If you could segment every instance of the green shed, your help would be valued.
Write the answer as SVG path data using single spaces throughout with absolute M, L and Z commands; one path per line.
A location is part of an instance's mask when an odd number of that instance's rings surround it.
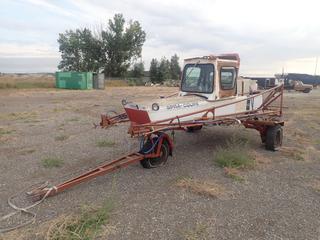
M 92 89 L 93 85 L 93 73 L 91 72 L 56 72 L 56 88 L 71 89 Z

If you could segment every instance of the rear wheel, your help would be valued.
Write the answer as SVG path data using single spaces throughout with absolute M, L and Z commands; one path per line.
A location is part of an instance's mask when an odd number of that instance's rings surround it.
M 312 90 L 309 88 L 305 89 L 304 88 L 303 93 L 308 93 Z
M 267 130 L 265 142 L 267 150 L 276 151 L 281 147 L 283 138 L 283 130 L 281 125 L 276 125 L 274 126 L 270 126 Z
M 140 163 L 143 167 L 148 169 L 153 168 L 159 167 L 165 164 L 167 160 L 170 153 L 168 143 L 164 140 L 161 145 L 160 150 L 160 156 L 155 158 L 146 158 L 140 161 Z M 143 152 L 141 153 L 145 153 L 144 149 L 148 150 L 152 148 L 153 145 L 151 141 L 149 139 L 145 144 L 142 150 Z M 156 152 L 158 148 L 158 146 L 159 145 L 155 146 L 153 151 L 151 152 Z

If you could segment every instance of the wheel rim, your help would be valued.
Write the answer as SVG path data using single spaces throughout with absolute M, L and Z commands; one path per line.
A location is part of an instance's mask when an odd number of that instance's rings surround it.
M 152 167 L 155 167 L 163 165 L 167 161 L 168 155 L 168 149 L 165 143 L 164 142 L 161 146 L 160 152 L 160 156 L 156 158 L 153 158 L 149 159 L 149 162 Z

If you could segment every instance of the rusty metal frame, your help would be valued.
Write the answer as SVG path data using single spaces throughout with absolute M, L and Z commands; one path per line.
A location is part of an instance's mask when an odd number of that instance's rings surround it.
M 131 125 L 128 132 L 132 136 L 140 136 L 149 135 L 160 131 L 177 130 L 185 130 L 189 127 L 194 127 L 206 125 L 227 125 L 235 123 L 242 123 L 245 127 L 249 127 L 255 124 L 249 120 L 256 119 L 261 119 L 265 118 L 269 121 L 268 125 L 281 123 L 282 125 L 284 121 L 281 121 L 283 105 L 283 85 L 277 86 L 257 94 L 252 95 L 247 98 L 207 109 L 185 114 L 178 116 L 158 121 L 145 124 L 139 124 Z M 265 95 L 266 93 L 267 95 L 262 104 L 258 109 L 245 111 L 239 113 L 229 114 L 221 116 L 215 116 L 215 111 L 220 108 L 251 99 L 261 95 Z M 202 117 L 189 121 L 183 121 L 183 118 L 193 115 L 203 113 Z M 262 121 L 256 120 L 255 122 L 257 126 L 262 125 L 266 125 L 267 121 Z M 278 106 L 270 105 L 280 98 L 280 103 Z M 213 116 L 209 119 L 208 115 L 211 112 Z
M 42 186 L 31 191 L 26 193 L 31 197 L 33 201 L 37 201 L 47 194 L 46 198 L 47 197 L 55 195 L 73 187 L 82 183 L 90 180 L 99 176 L 101 176 L 119 169 L 123 168 L 147 158 L 156 158 L 160 156 L 161 152 L 161 146 L 165 140 L 168 144 L 170 152 L 170 155 L 172 155 L 173 147 L 173 143 L 170 137 L 166 134 L 162 132 L 162 136 L 155 150 L 148 154 L 144 154 L 139 152 L 135 152 L 105 163 L 74 178 L 70 179 L 55 186 Z M 50 191 L 48 195 L 48 191 Z
M 111 117 L 110 117 L 106 114 L 102 114 L 101 116 L 101 120 L 99 124 L 101 128 L 107 128 L 111 126 L 115 125 L 119 123 L 128 122 L 129 120 L 129 119 L 126 113 L 122 113 L 115 116 Z M 95 128 L 98 127 L 97 123 L 96 125 L 95 123 Z

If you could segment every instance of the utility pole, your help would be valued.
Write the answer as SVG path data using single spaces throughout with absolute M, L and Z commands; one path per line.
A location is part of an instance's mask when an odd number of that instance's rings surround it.
M 315 71 L 314 74 L 316 76 L 317 71 L 318 57 L 316 57 Z

